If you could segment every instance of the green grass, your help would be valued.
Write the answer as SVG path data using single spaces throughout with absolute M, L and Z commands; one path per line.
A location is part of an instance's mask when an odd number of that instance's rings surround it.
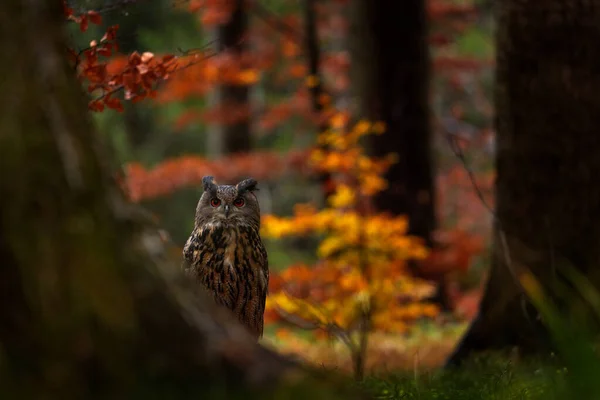
M 378 377 L 369 377 L 360 383 L 360 387 L 377 399 L 397 400 L 401 399 L 438 400 L 446 399 L 451 400 L 473 400 L 488 399 L 493 400 L 532 399 L 548 400 L 573 399 L 568 390 L 568 376 L 567 369 L 558 365 L 552 365 L 533 362 L 520 362 L 516 364 L 504 358 L 498 357 L 481 357 L 456 370 L 442 371 L 415 371 Z

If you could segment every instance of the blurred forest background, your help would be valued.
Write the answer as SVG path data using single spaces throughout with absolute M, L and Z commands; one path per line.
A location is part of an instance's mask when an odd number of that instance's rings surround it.
M 114 169 L 123 171 L 122 179 L 132 200 L 149 209 L 180 249 L 193 228 L 194 209 L 201 192 L 200 179 L 213 174 L 219 183 L 232 183 L 249 176 L 258 179 L 263 229 L 272 274 L 263 344 L 317 363 L 350 370 L 360 362 L 360 339 L 354 339 L 355 321 L 367 294 L 374 323 L 370 326 L 365 368 L 379 370 L 442 365 L 476 313 L 488 269 L 493 216 L 494 142 L 492 95 L 494 56 L 492 8 L 488 0 L 415 0 L 395 2 L 390 10 L 380 4 L 351 0 L 269 0 L 265 1 L 173 0 L 80 0 L 69 4 L 75 16 L 95 10 L 89 21 L 69 25 L 74 52 L 83 55 L 113 26 L 118 25 L 112 51 L 100 54 L 110 76 L 126 68 L 134 52 L 146 62 L 165 56 L 179 64 L 145 101 L 99 101 L 94 117 L 102 137 L 114 151 Z M 386 260 L 368 261 L 370 272 L 353 262 L 352 254 L 339 258 L 342 248 L 365 248 L 366 253 L 388 242 Z M 331 134 L 347 133 L 347 142 L 337 144 Z M 93 73 L 82 73 L 83 82 L 93 87 Z M 384 157 L 395 152 L 395 161 Z M 345 237 L 354 229 L 356 238 Z
M 0 6 L 1 81 L 0 120 L 0 238 L 0 389 L 5 398 L 178 397 L 322 399 L 365 398 L 361 386 L 377 398 L 401 399 L 596 399 L 600 398 L 598 335 L 600 328 L 600 157 L 600 74 L 600 0 L 574 2 L 567 0 L 483 2 L 450 0 L 304 0 L 300 1 L 180 0 L 5 0 Z M 202 177 L 212 174 L 219 183 L 234 183 L 251 175 L 260 182 L 261 234 L 268 248 L 271 272 L 265 316 L 266 334 L 257 344 L 228 311 L 215 305 L 197 283 L 181 272 L 182 247 L 192 228 Z

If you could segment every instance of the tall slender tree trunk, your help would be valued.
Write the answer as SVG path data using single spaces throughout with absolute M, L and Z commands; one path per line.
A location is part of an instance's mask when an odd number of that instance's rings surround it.
M 379 211 L 408 216 L 410 233 L 423 238 L 428 245 L 432 245 L 432 234 L 436 226 L 434 203 L 433 161 L 431 151 L 431 132 L 429 102 L 430 61 L 427 42 L 428 26 L 426 12 L 426 2 L 422 0 L 407 0 L 397 3 L 391 13 L 389 3 L 379 0 L 352 0 L 351 48 L 352 58 L 352 80 L 361 117 L 385 122 L 387 130 L 383 135 L 372 136 L 369 143 L 371 155 L 382 156 L 394 151 L 398 156 L 398 162 L 389 169 L 385 176 L 390 186 L 375 198 L 375 206 Z M 440 288 L 435 300 L 445 308 L 449 307 L 446 299 L 443 279 L 440 279 Z M 412 266 L 415 274 L 420 275 L 419 266 Z
M 141 3 L 134 3 L 127 6 L 127 12 L 121 12 L 113 14 L 108 22 L 111 25 L 119 24 L 119 33 L 117 37 L 120 52 L 128 54 L 134 51 L 142 52 L 140 40 L 139 35 L 140 30 L 155 29 L 159 26 L 164 26 L 164 6 L 165 0 L 152 0 Z M 142 108 L 137 104 L 128 103 L 124 105 L 123 121 L 126 130 L 129 143 L 134 151 L 144 144 L 148 138 L 152 136 L 155 124 L 154 115 L 150 110 Z
M 220 108 L 247 110 L 247 115 L 228 123 L 220 123 L 208 140 L 210 153 L 219 156 L 230 154 L 247 152 L 251 150 L 251 130 L 249 102 L 249 87 L 245 85 L 223 84 L 217 88 L 213 95 L 213 104 Z M 229 52 L 240 64 L 243 55 L 247 48 L 248 15 L 244 0 L 232 0 L 233 8 L 229 21 L 217 27 L 214 33 L 217 43 L 218 50 Z
M 518 277 L 528 269 L 549 290 L 554 292 L 558 284 L 565 285 L 564 275 L 575 270 L 586 276 L 596 289 L 600 288 L 600 186 L 597 181 L 600 174 L 600 96 L 599 54 L 600 32 L 600 1 L 574 2 L 567 0 L 547 0 L 542 3 L 518 0 L 507 0 L 497 4 L 498 18 L 497 48 L 496 103 L 497 112 L 496 197 L 498 223 L 495 227 L 494 252 L 491 273 L 478 315 L 450 360 L 451 364 L 458 363 L 473 352 L 517 346 L 523 353 L 544 353 L 550 345 L 542 322 L 521 289 Z M 576 289 L 567 296 L 554 296 L 565 316 L 586 315 L 586 308 Z
M 314 79 L 314 84 L 309 88 L 311 98 L 312 110 L 316 115 L 320 115 L 325 109 L 323 98 L 326 94 L 321 72 L 321 50 L 319 42 L 317 23 L 316 0 L 304 0 L 304 47 L 306 55 L 308 71 L 309 75 Z M 333 187 L 330 182 L 331 178 L 329 173 L 324 172 L 319 174 L 318 179 L 322 187 L 323 195 L 325 202 L 333 193 Z M 326 131 L 329 127 L 328 121 L 324 118 L 317 128 L 319 133 Z
M 288 378 L 309 376 L 281 357 L 257 345 L 227 311 L 215 305 L 204 292 L 194 293 L 178 268 L 168 261 L 156 230 L 134 213 L 107 172 L 85 104 L 85 98 L 66 59 L 61 2 L 6 0 L 0 4 L 0 57 L 7 62 L 0 64 L 2 97 L 0 103 L 0 380 L 3 398 L 17 399 L 145 398 L 154 397 L 177 398 L 336 398 L 334 390 L 297 386 Z
M 373 136 L 369 144 L 373 155 L 380 156 L 393 152 L 398 153 L 399 161 L 385 174 L 390 186 L 375 199 L 378 210 L 389 212 L 395 215 L 406 214 L 410 219 L 410 232 L 430 242 L 435 223 L 433 196 L 433 173 L 430 143 L 431 129 L 428 97 L 430 73 L 430 64 L 427 41 L 427 21 L 424 0 L 407 0 L 398 3 L 395 12 L 390 12 L 389 3 L 379 0 L 353 0 L 352 48 L 353 82 L 356 86 L 361 116 L 386 123 L 387 129 L 386 134 Z

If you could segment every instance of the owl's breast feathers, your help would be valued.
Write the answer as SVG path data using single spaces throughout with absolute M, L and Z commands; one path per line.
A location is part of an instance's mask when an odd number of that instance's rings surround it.
M 239 319 L 257 338 L 263 335 L 263 321 L 269 276 L 267 254 L 256 228 L 246 225 L 231 226 L 215 225 L 195 228 L 182 251 L 187 262 L 186 273 L 195 277 L 212 292 L 216 302 L 230 309 Z

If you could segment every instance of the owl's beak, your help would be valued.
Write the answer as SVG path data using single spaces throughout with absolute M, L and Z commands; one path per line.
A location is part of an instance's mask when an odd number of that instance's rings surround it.
M 224 205 L 225 215 L 227 217 L 228 217 L 230 210 L 230 206 L 228 205 Z

